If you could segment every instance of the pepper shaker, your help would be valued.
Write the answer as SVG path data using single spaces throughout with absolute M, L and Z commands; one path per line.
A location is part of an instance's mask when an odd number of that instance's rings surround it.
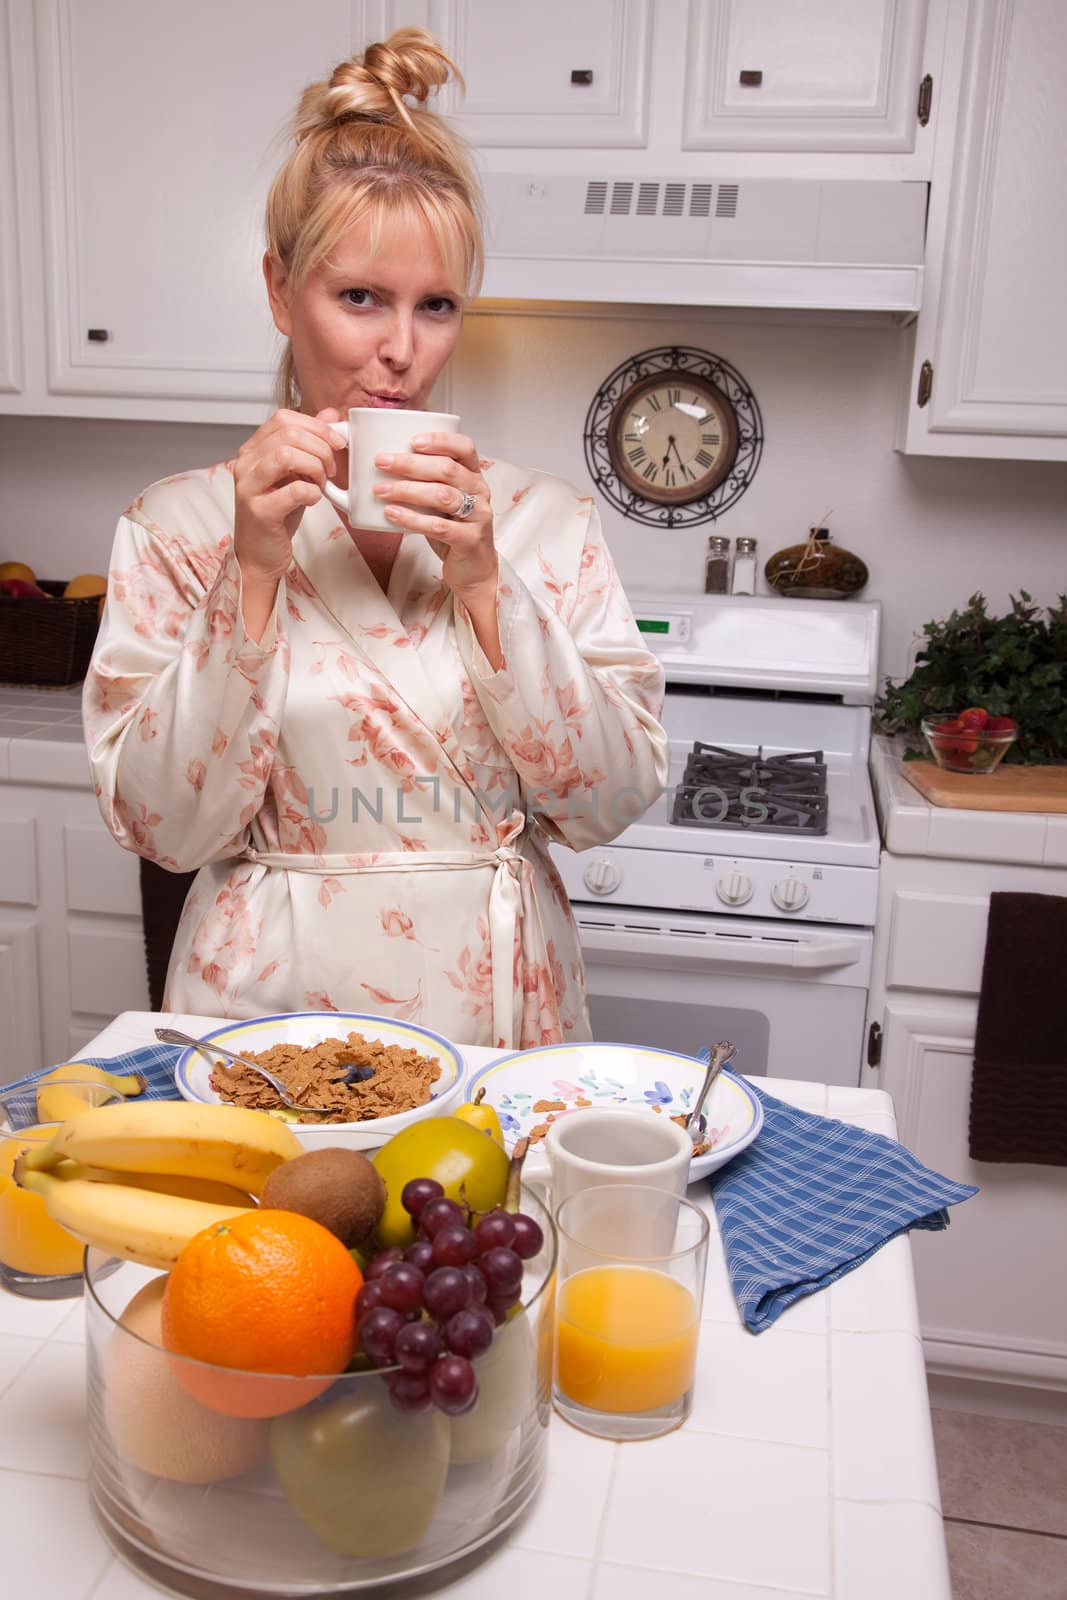
M 725 594 L 729 592 L 730 558 L 730 539 L 720 535 L 711 535 L 708 540 L 708 548 L 705 564 L 705 594 Z
M 756 582 L 756 554 L 757 540 L 749 537 L 738 537 L 736 544 L 736 553 L 733 567 L 731 593 L 735 594 L 754 595 Z

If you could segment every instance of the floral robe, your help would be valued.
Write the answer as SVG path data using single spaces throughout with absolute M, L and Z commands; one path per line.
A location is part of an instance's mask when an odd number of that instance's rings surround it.
M 119 844 L 174 871 L 200 868 L 182 913 L 168 972 L 164 1008 L 233 1018 L 305 1009 L 368 1011 L 420 1023 L 463 1043 L 509 1048 L 589 1037 L 581 950 L 566 895 L 546 847 L 550 838 L 580 850 L 613 837 L 650 804 L 667 780 L 668 746 L 661 726 L 663 671 L 640 639 L 590 501 L 555 477 L 486 462 L 500 560 L 498 619 L 505 664 L 494 672 L 476 638 L 469 616 L 440 580 L 440 562 L 422 535 L 405 535 L 384 593 L 325 498 L 304 514 L 271 620 L 259 644 L 243 631 L 239 569 L 232 548 L 234 485 L 228 464 L 167 479 L 149 488 L 119 521 L 105 613 L 83 697 L 86 735 L 100 810 Z

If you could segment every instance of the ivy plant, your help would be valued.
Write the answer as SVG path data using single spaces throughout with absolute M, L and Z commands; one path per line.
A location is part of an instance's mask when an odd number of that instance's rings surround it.
M 877 727 L 883 732 L 907 734 L 911 745 L 905 759 L 928 755 L 920 726 L 923 716 L 981 706 L 993 716 L 1011 716 L 1018 725 L 1018 737 L 1005 756 L 1005 762 L 1032 764 L 1067 763 L 1067 594 L 1060 594 L 1057 604 L 1042 609 L 1025 590 L 1011 600 L 1008 614 L 990 617 L 983 594 L 973 594 L 964 610 L 953 611 L 947 619 L 924 623 L 925 640 L 911 675 L 900 683 L 887 679 L 874 708 Z

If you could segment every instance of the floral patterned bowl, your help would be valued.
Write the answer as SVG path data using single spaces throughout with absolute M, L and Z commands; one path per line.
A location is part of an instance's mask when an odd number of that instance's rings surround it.
M 368 1121 L 326 1123 L 312 1119 L 293 1124 L 293 1130 L 308 1149 L 338 1144 L 357 1149 L 374 1149 L 410 1123 L 435 1114 L 448 1114 L 461 1099 L 465 1067 L 460 1049 L 443 1036 L 419 1026 L 376 1015 L 327 1011 L 284 1014 L 232 1021 L 198 1037 L 216 1042 L 239 1054 L 264 1050 L 281 1043 L 306 1047 L 355 1032 L 363 1037 L 412 1049 L 438 1059 L 442 1068 L 427 1104 L 386 1117 Z M 222 1098 L 210 1083 L 213 1067 L 222 1060 L 189 1048 L 180 1057 L 175 1068 L 175 1085 L 184 1099 L 202 1103 L 222 1103 Z
M 525 1169 L 533 1175 L 547 1170 L 547 1159 L 540 1146 L 551 1122 L 564 1115 L 579 1114 L 584 1107 L 626 1106 L 655 1115 L 682 1116 L 692 1109 L 706 1070 L 706 1063 L 677 1053 L 624 1044 L 592 1042 L 536 1048 L 503 1056 L 473 1075 L 467 1085 L 467 1100 L 473 1100 L 482 1085 L 485 1089 L 484 1103 L 490 1104 L 499 1115 L 508 1151 L 524 1134 L 532 1141 Z M 698 1181 L 726 1163 L 755 1140 L 763 1124 L 763 1105 L 745 1079 L 725 1069 L 713 1085 L 705 1110 L 710 1148 L 693 1159 L 689 1181 Z

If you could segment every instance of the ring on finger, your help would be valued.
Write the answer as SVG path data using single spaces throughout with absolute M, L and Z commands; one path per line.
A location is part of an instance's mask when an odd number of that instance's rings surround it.
M 461 498 L 458 507 L 451 515 L 454 520 L 466 520 L 471 516 L 476 504 L 475 496 L 466 491 L 460 491 Z

